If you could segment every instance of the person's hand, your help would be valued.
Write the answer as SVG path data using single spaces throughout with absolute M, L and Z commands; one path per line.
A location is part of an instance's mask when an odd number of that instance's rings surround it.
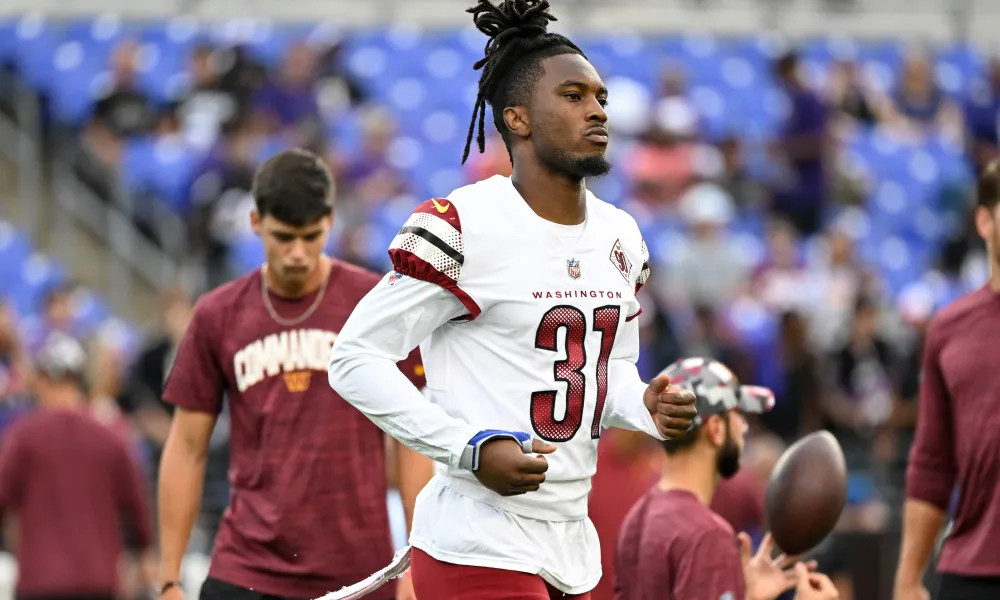
M 487 442 L 480 448 L 479 467 L 474 473 L 478 480 L 486 487 L 504 496 L 512 496 L 538 490 L 541 483 L 545 481 L 545 473 L 549 467 L 545 457 L 525 453 L 517 441 L 507 438 L 499 438 Z M 533 438 L 532 443 L 532 453 L 549 454 L 556 450 L 556 446 Z
M 905 582 L 897 580 L 894 587 L 893 600 L 930 600 L 930 595 L 928 591 L 919 580 L 911 582 Z
M 839 597 L 839 593 L 829 577 L 821 573 L 811 572 L 804 563 L 797 563 L 795 566 L 795 573 L 797 581 L 795 600 L 837 600 Z
M 659 375 L 650 382 L 645 392 L 643 401 L 652 416 L 660 435 L 668 439 L 676 439 L 684 436 L 690 428 L 693 420 L 697 415 L 694 394 L 688 390 L 675 386 L 671 386 L 669 376 L 665 375 Z
M 748 600 L 772 600 L 796 585 L 797 576 L 793 566 L 797 562 L 797 557 L 789 557 L 784 554 L 772 559 L 773 541 L 770 533 L 766 534 L 756 554 L 752 554 L 750 535 L 741 532 L 738 537 L 740 543 L 741 559 L 746 587 Z M 815 562 L 806 563 L 807 570 L 815 569 Z
M 159 595 L 158 600 L 184 600 L 184 596 L 183 592 L 181 588 L 177 586 L 172 586 L 163 593 Z
M 396 600 L 417 600 L 415 595 L 411 576 L 409 571 L 408 571 L 397 579 L 396 596 L 395 595 Z

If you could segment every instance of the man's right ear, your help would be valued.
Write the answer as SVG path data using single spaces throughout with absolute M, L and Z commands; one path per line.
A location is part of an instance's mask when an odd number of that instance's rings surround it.
M 256 209 L 252 209 L 250 215 L 250 222 L 253 232 L 259 237 L 261 234 L 261 217 L 259 213 Z
M 985 240 L 989 240 L 994 238 L 994 229 L 996 226 L 992 210 L 984 206 L 977 206 L 975 213 L 975 223 L 978 235 Z
M 705 417 L 702 427 L 708 440 L 716 447 L 720 447 L 724 445 L 726 440 L 726 426 L 723 415 L 716 414 L 712 414 Z
M 522 138 L 530 136 L 531 130 L 530 118 L 525 106 L 506 107 L 503 113 L 503 117 L 509 133 Z

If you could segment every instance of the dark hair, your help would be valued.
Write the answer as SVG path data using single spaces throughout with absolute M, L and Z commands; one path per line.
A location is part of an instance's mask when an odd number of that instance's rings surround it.
M 1000 160 L 994 160 L 984 168 L 978 183 L 977 196 L 977 205 L 991 210 L 995 208 L 1000 201 Z
M 302 149 L 290 149 L 282 152 L 270 158 L 259 167 L 254 177 L 252 192 L 258 213 L 263 217 L 269 215 L 282 222 L 295 227 L 301 227 L 331 214 L 333 208 L 332 177 L 327 167 L 317 155 Z
M 680 451 L 687 449 L 694 445 L 698 439 L 699 435 L 708 419 L 713 416 L 719 416 L 725 422 L 726 431 L 727 437 L 729 434 L 729 422 L 725 412 L 721 413 L 714 413 L 707 415 L 701 417 L 702 423 L 686 432 L 682 437 L 674 439 L 665 440 L 660 443 L 667 455 L 673 455 Z
M 774 73 L 778 76 L 783 78 L 793 74 L 799 63 L 799 57 L 796 51 L 788 51 L 779 57 L 774 64 Z
M 662 447 L 668 455 L 672 455 L 680 451 L 692 447 L 698 437 L 701 427 L 694 427 L 679 438 L 665 440 L 661 442 Z
M 548 22 L 557 20 L 548 12 L 549 0 L 503 0 L 498 7 L 487 0 L 479 0 L 478 4 L 465 12 L 472 13 L 476 27 L 489 37 L 484 50 L 485 57 L 474 64 L 474 70 L 483 69 L 478 84 L 478 93 L 468 132 L 462 163 L 467 160 L 478 118 L 478 147 L 480 152 L 485 151 L 485 136 L 484 127 L 487 102 L 492 106 L 494 124 L 510 153 L 510 141 L 503 114 L 506 107 L 527 104 L 534 86 L 543 73 L 540 61 L 551 56 L 574 53 L 586 57 L 580 48 L 564 36 L 547 32 Z

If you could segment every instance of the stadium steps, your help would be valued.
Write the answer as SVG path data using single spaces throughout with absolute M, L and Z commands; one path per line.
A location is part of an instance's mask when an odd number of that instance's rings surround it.
M 155 326 L 158 322 L 158 295 L 155 289 L 129 269 L 116 273 L 114 269 L 122 269 L 121 262 L 110 249 L 106 242 L 72 219 L 65 219 L 59 224 L 54 218 L 55 207 L 52 192 L 47 181 L 42 187 L 37 203 L 37 221 L 35 231 L 29 232 L 36 249 L 61 262 L 69 278 L 87 288 L 101 293 L 115 315 L 143 326 Z M 27 230 L 27 216 L 18 196 L 18 175 L 16 167 L 0 152 L 0 213 L 12 223 Z M 108 293 L 116 284 L 113 277 L 123 277 L 117 284 L 126 286 L 130 293 L 124 296 Z

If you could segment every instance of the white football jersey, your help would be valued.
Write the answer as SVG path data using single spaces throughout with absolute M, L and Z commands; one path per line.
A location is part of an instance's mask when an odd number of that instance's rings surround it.
M 588 193 L 586 223 L 567 227 L 539 218 L 526 204 L 507 177 L 495 176 L 418 206 L 389 248 L 396 272 L 447 288 L 466 307 L 467 315 L 438 327 L 420 345 L 431 401 L 479 429 L 522 431 L 560 447 L 550 456 L 546 481 L 539 491 L 505 499 L 482 487 L 469 470 L 452 466 L 447 474 L 469 482 L 460 490 L 518 514 L 549 520 L 579 519 L 585 516 L 590 480 L 596 469 L 597 445 L 603 426 L 621 424 L 620 412 L 642 408 L 642 385 L 634 366 L 638 353 L 637 323 L 632 322 L 641 310 L 635 294 L 649 276 L 648 253 L 634 218 Z M 652 420 L 646 412 L 643 416 L 653 428 Z
M 395 268 L 360 302 L 340 332 L 331 352 L 329 380 L 339 394 L 399 441 L 441 463 L 436 476 L 420 494 L 414 512 L 410 543 L 441 561 L 535 573 L 563 592 L 577 594 L 592 589 L 601 576 L 599 542 L 586 510 L 601 429 L 612 426 L 644 431 L 662 440 L 642 399 L 646 386 L 637 372 L 639 306 L 635 294 L 649 276 L 647 250 L 633 218 L 587 193 L 587 220 L 579 226 L 561 226 L 538 217 L 525 203 L 508 178 L 497 176 L 419 205 L 401 229 L 388 250 Z M 482 486 L 475 477 L 479 448 L 497 431 L 510 432 L 529 452 L 531 436 L 555 443 L 558 450 L 546 456 L 550 467 L 539 490 L 506 498 Z M 426 398 L 402 375 L 394 364 L 419 344 L 426 371 Z

